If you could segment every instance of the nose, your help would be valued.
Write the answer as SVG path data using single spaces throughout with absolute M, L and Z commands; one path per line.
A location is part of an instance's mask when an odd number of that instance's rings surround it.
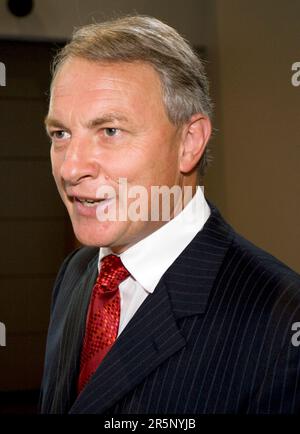
M 75 185 L 88 178 L 95 179 L 98 175 L 99 169 L 98 164 L 93 157 L 92 149 L 90 144 L 82 140 L 76 139 L 72 139 L 68 145 L 68 147 L 65 153 L 63 162 L 60 169 L 60 173 L 65 182 L 70 184 Z

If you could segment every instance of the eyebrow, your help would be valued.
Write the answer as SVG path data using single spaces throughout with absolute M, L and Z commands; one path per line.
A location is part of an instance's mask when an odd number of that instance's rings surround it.
M 66 127 L 60 121 L 54 118 L 50 117 L 47 115 L 44 120 L 44 123 L 46 128 L 50 127 L 50 126 L 64 129 Z
M 128 122 L 128 120 L 126 117 L 126 116 L 115 113 L 111 113 L 100 117 L 98 117 L 88 122 L 86 126 L 88 129 L 92 129 L 96 127 L 102 126 L 103 124 L 110 123 L 115 121 L 119 121 Z
M 128 120 L 126 116 L 116 113 L 110 113 L 105 115 L 104 115 L 91 120 L 87 122 L 85 126 L 89 129 L 93 129 L 107 123 L 118 121 L 128 122 Z M 62 122 L 55 118 L 51 117 L 47 115 L 44 120 L 45 127 L 47 128 L 52 127 L 64 129 L 67 129 Z

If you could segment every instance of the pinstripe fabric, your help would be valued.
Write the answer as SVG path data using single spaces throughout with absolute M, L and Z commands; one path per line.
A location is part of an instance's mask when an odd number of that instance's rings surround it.
M 270 255 L 257 248 L 237 234 L 224 221 L 215 207 L 210 204 L 212 212 L 204 227 L 167 271 L 152 294 L 147 298 L 115 343 L 81 395 L 76 398 L 74 386 L 78 368 L 77 360 L 81 343 L 87 303 L 95 275 L 97 250 L 89 248 L 81 249 L 66 260 L 58 276 L 53 298 L 53 306 L 47 345 L 41 409 L 43 413 L 181 413 L 291 413 L 300 411 L 300 348 L 291 345 L 292 323 L 300 320 L 300 277 Z
M 98 249 L 90 249 L 89 251 L 77 250 L 66 258 L 58 275 L 54 288 L 52 300 L 51 318 L 49 328 L 47 342 L 46 353 L 55 357 L 46 357 L 44 370 L 45 374 L 42 387 L 42 392 L 40 398 L 40 403 L 43 395 L 43 406 L 48 412 L 59 413 L 63 413 L 67 412 L 77 393 L 77 382 L 79 373 L 81 344 L 84 336 L 86 316 L 91 292 L 98 273 L 97 268 L 97 257 L 94 257 Z M 67 272 L 67 267 L 71 260 L 73 260 L 74 270 L 71 274 Z M 59 291 L 62 286 L 66 291 Z

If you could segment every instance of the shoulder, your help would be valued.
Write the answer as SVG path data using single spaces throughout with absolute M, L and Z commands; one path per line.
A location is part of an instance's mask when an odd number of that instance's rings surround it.
M 55 281 L 52 295 L 51 310 L 52 311 L 58 293 L 66 278 L 69 283 L 77 279 L 84 273 L 91 262 L 96 259 L 100 248 L 94 247 L 81 247 L 71 252 L 64 260 L 60 268 Z
M 65 259 L 63 264 L 65 264 L 65 268 L 68 268 L 69 270 L 74 269 L 78 271 L 84 270 L 91 260 L 98 256 L 99 248 L 97 247 L 88 247 L 84 246 L 86 247 L 81 247 L 71 252 Z
M 234 233 L 231 244 L 224 259 L 222 271 L 219 277 L 219 282 L 224 289 L 228 294 L 233 305 L 239 306 L 239 312 L 243 317 L 251 318 L 254 323 L 258 324 L 261 329 L 269 331 L 269 335 L 272 340 L 276 338 L 277 342 L 284 342 L 289 335 L 294 323 L 300 320 L 300 276 L 293 270 L 276 258 L 267 252 L 253 244 L 238 234 Z
M 234 258 L 235 266 L 231 266 L 232 276 L 232 286 L 238 288 L 235 300 L 239 299 L 237 310 L 240 314 L 240 321 L 234 324 L 243 324 L 243 337 L 247 345 L 244 349 L 247 360 L 252 359 L 253 363 L 253 386 L 253 398 L 249 404 L 249 413 L 269 412 L 288 413 L 294 412 L 299 403 L 286 398 L 295 394 L 300 368 L 299 346 L 300 342 L 297 331 L 299 327 L 300 313 L 300 276 L 286 265 L 267 252 L 261 249 L 239 235 L 235 233 L 232 242 L 227 260 Z
M 234 266 L 245 269 L 249 273 L 254 273 L 256 277 L 266 281 L 271 279 L 273 283 L 278 282 L 287 283 L 294 283 L 300 288 L 300 275 L 278 259 L 266 251 L 257 246 L 239 234 L 234 232 L 231 245 L 228 254 L 235 257 L 234 263 L 239 263 Z
M 223 250 L 224 255 L 222 259 L 223 263 L 219 275 L 219 277 L 225 274 L 227 279 L 231 276 L 231 282 L 236 281 L 236 282 L 253 285 L 255 283 L 259 285 L 267 284 L 268 283 L 274 285 L 278 283 L 289 286 L 291 284 L 296 285 L 300 290 L 300 275 L 294 271 L 285 264 L 269 253 L 251 242 L 235 231 L 224 219 L 216 207 L 211 203 L 209 203 L 211 210 L 211 215 L 204 227 L 203 234 L 209 248 L 213 244 L 219 248 L 225 246 Z M 204 239 L 200 232 L 199 239 Z
M 57 276 L 57 280 L 61 280 L 66 273 L 79 273 L 85 270 L 90 261 L 95 258 L 98 254 L 99 249 L 95 247 L 82 247 L 73 251 L 66 257 L 61 266 Z
M 214 289 L 218 294 L 217 299 L 225 301 L 224 309 L 232 309 L 236 313 L 244 318 L 250 316 L 256 322 L 265 321 L 265 324 L 285 332 L 300 318 L 300 276 L 288 266 L 266 251 L 255 245 L 238 233 L 227 223 L 216 209 L 212 207 L 212 215 L 217 222 L 210 226 L 223 228 L 222 241 L 228 240 L 224 256 L 215 281 Z M 218 234 L 222 233 L 218 228 Z

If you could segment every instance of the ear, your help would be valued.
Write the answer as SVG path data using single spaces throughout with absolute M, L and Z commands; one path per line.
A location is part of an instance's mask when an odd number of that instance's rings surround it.
M 211 135 L 211 131 L 212 129 L 210 119 L 206 116 L 200 113 L 197 113 L 192 116 L 183 129 L 183 135 L 181 145 L 180 147 L 179 164 L 180 171 L 183 173 L 188 173 L 194 169 L 197 165 L 201 158 L 203 154 L 208 141 Z

